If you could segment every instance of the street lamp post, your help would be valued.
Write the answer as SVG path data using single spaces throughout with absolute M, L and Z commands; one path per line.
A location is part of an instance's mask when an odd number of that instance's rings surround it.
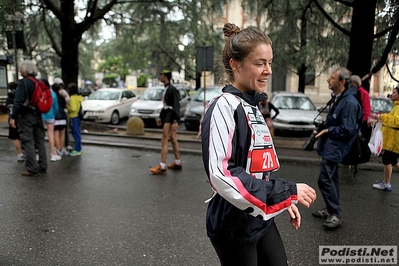
M 10 5 L 10 9 L 11 13 L 6 16 L 6 20 L 11 22 L 12 47 L 14 52 L 14 57 L 15 73 L 15 77 L 17 81 L 18 79 L 18 73 L 19 75 L 18 66 L 18 53 L 17 36 L 16 21 L 20 22 L 24 20 L 23 14 L 19 12 L 15 12 L 13 2 L 13 0 Z

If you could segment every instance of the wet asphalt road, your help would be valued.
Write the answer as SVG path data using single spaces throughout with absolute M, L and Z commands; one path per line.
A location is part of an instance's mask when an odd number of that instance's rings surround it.
M 206 235 L 205 226 L 206 200 L 212 193 L 205 177 L 200 154 L 182 154 L 184 169 L 180 171 L 168 171 L 167 176 L 151 176 L 148 169 L 159 162 L 159 152 L 150 150 L 83 145 L 83 157 L 68 157 L 59 162 L 49 163 L 48 173 L 34 178 L 21 177 L 20 172 L 24 170 L 23 163 L 17 163 L 12 142 L 5 138 L 0 138 L 1 169 L 0 188 L 0 265 L 182 265 L 219 265 L 217 257 Z M 344 226 L 335 232 L 322 230 L 322 221 L 311 216 L 311 211 L 324 207 L 320 193 L 312 209 L 300 208 L 302 215 L 302 226 L 297 232 L 290 227 L 286 212 L 275 219 L 286 247 L 290 265 L 318 265 L 318 245 L 398 245 L 399 194 L 397 176 L 393 177 L 393 193 L 387 193 L 371 189 L 371 183 L 382 178 L 382 172 L 362 170 L 354 180 L 350 171 L 341 166 L 341 199 L 343 210 Z M 294 181 L 305 182 L 317 189 L 318 165 L 282 162 L 278 175 Z M 171 153 L 167 159 L 173 159 Z

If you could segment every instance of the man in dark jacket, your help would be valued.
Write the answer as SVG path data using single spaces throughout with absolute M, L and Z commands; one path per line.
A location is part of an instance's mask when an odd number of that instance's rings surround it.
M 32 96 L 34 88 L 34 83 L 26 77 L 29 76 L 36 76 L 38 72 L 36 65 L 31 60 L 24 60 L 19 66 L 19 71 L 23 79 L 19 80 L 14 102 L 13 110 L 10 121 L 10 126 L 16 128 L 15 122 L 17 118 L 22 147 L 25 153 L 26 160 L 25 164 L 26 170 L 21 173 L 24 176 L 34 176 L 38 173 L 45 173 L 47 169 L 47 162 L 45 146 L 44 142 L 45 132 L 41 114 L 28 103 Z M 35 149 L 38 149 L 39 161 L 36 160 Z
M 350 82 L 350 71 L 345 68 L 339 68 L 332 73 L 327 81 L 330 89 L 333 93 L 334 100 L 327 116 L 325 123 L 326 128 L 315 136 L 319 138 L 317 152 L 322 157 L 321 168 L 318 180 L 318 184 L 327 208 L 311 213 L 316 217 L 326 219 L 323 225 L 326 229 L 335 229 L 341 226 L 343 220 L 341 214 L 339 183 L 338 166 L 348 152 L 350 147 L 357 135 L 363 114 L 361 107 L 356 98 L 356 91 L 348 89 Z

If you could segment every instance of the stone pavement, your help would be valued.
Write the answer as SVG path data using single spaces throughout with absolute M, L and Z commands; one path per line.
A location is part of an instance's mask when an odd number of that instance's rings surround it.
M 127 147 L 139 149 L 143 149 L 160 150 L 160 142 L 162 135 L 161 129 L 152 128 L 146 129 L 144 135 L 126 135 L 126 125 L 117 126 L 82 121 L 82 144 L 101 145 L 123 147 Z M 277 153 L 281 162 L 301 162 L 315 164 L 320 164 L 320 158 L 315 150 L 310 152 L 302 150 L 302 146 L 308 137 L 289 137 L 275 136 L 274 141 Z M 197 136 L 196 132 L 182 130 L 178 130 L 178 136 L 181 153 L 188 153 L 201 154 L 201 141 Z M 382 162 L 381 157 L 372 157 L 369 163 L 359 165 L 358 170 L 362 169 L 382 171 Z M 8 137 L 8 132 L 7 115 L 0 115 L 0 137 Z M 74 141 L 71 135 L 70 140 Z

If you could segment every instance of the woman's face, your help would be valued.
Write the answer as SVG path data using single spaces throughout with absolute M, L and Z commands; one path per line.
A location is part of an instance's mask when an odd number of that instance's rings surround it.
M 397 88 L 393 89 L 391 96 L 391 100 L 394 101 L 399 100 L 399 94 L 397 89 L 395 89 Z
M 269 78 L 272 73 L 272 69 L 271 68 L 272 64 L 273 54 L 271 45 L 266 44 L 262 43 L 255 47 L 255 49 L 246 57 L 242 63 L 236 61 L 231 58 L 230 63 L 234 73 L 234 82 L 231 84 L 241 91 L 250 91 L 254 90 L 258 92 L 264 92 Z

